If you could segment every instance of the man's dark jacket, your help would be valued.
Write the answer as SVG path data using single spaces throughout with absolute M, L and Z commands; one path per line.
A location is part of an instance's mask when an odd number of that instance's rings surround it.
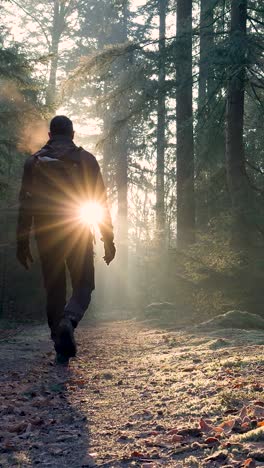
M 71 186 L 71 182 L 65 180 L 65 204 L 67 204 L 67 194 L 73 190 L 77 208 L 78 195 L 84 201 L 91 199 L 100 203 L 104 210 L 104 221 L 100 228 L 102 239 L 106 244 L 113 242 L 113 228 L 110 214 L 108 209 L 106 191 L 98 162 L 94 156 L 81 148 L 78 148 L 70 138 L 62 136 L 56 136 L 51 139 L 41 150 L 27 159 L 24 166 L 24 170 L 19 198 L 20 205 L 19 210 L 17 230 L 17 244 L 18 248 L 27 249 L 29 246 L 30 232 L 34 220 L 34 228 L 36 236 L 39 226 L 46 219 L 48 223 L 48 217 L 52 210 L 53 203 L 46 203 L 47 212 L 44 214 L 43 209 L 43 196 L 41 194 L 41 188 L 36 177 L 36 166 L 38 162 L 46 158 L 50 158 L 56 162 L 56 160 L 63 161 L 70 164 L 73 169 L 75 168 L 79 175 L 77 189 Z M 50 187 L 46 187 L 47 193 Z

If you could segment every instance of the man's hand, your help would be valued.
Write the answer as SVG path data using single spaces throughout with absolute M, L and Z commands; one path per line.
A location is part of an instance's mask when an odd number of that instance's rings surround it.
M 16 257 L 17 259 L 23 267 L 27 270 L 29 270 L 30 264 L 33 263 L 33 258 L 31 254 L 29 246 L 22 245 L 18 245 L 17 248 Z
M 116 252 L 116 248 L 114 242 L 109 242 L 111 243 L 105 242 L 104 245 L 105 251 L 105 255 L 103 258 L 106 264 L 109 265 L 111 262 L 115 257 Z

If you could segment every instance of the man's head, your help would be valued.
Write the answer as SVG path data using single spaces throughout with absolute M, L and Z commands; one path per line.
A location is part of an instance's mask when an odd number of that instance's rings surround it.
M 65 116 L 56 116 L 51 120 L 50 124 L 50 128 L 49 137 L 51 138 L 58 135 L 60 136 L 64 136 L 69 137 L 72 139 L 74 138 L 74 134 L 73 125 L 72 121 L 67 117 Z

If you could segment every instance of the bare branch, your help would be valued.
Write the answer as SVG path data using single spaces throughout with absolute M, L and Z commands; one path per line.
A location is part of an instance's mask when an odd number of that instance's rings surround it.
M 45 37 L 48 47 L 50 47 L 50 40 L 46 31 L 42 23 L 36 16 L 32 14 L 21 5 L 21 3 L 15 0 L 10 0 L 10 2 L 14 4 L 18 7 L 27 15 L 35 21 L 39 26 Z
M 256 166 L 247 160 L 246 159 L 246 164 L 251 168 L 253 169 L 262 175 L 264 175 L 264 172 L 260 167 Z

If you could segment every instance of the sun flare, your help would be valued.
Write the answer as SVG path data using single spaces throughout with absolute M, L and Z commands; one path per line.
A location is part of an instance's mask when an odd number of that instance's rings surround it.
M 92 226 L 93 228 L 97 228 L 99 224 L 103 223 L 103 209 L 101 205 L 99 203 L 95 202 L 86 202 L 81 205 L 79 211 L 79 219 L 81 223 L 88 226 Z

